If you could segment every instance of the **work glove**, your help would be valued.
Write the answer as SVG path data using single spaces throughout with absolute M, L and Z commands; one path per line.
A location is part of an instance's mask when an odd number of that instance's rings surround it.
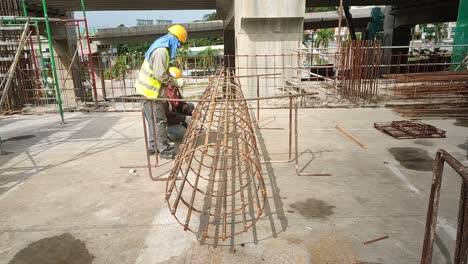
M 192 119 L 192 117 L 190 116 L 186 116 L 184 122 L 188 124 L 189 124 Z
M 183 87 L 185 84 L 185 80 L 180 78 L 180 79 L 175 80 L 175 86 L 178 88 L 183 88 Z

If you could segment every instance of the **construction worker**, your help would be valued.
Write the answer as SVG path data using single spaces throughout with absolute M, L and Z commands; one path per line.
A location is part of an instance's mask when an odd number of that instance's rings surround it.
M 169 72 L 169 67 L 170 61 L 174 61 L 177 50 L 181 44 L 186 42 L 187 38 L 187 32 L 185 28 L 180 25 L 173 25 L 168 30 L 167 34 L 155 40 L 145 54 L 145 59 L 140 71 L 138 79 L 135 86 L 136 92 L 150 99 L 159 98 L 167 98 L 167 85 L 182 86 L 184 81 L 171 76 Z M 154 101 L 154 110 L 157 150 L 159 154 L 160 158 L 171 159 L 175 158 L 176 153 L 173 145 L 169 144 L 167 130 L 167 119 L 164 106 L 164 101 Z M 145 104 L 145 114 L 148 124 L 151 124 L 151 108 L 150 104 Z M 152 137 L 153 134 L 151 125 L 149 125 L 150 138 L 148 143 L 150 150 L 154 150 L 154 140 Z
M 180 92 L 181 85 L 176 86 L 168 85 L 167 90 L 167 98 L 172 99 L 177 99 L 177 101 L 170 101 L 164 103 L 165 110 L 168 123 L 168 138 L 174 142 L 182 140 L 184 134 L 187 127 L 191 120 L 191 116 L 193 111 L 195 107 L 194 104 L 185 102 L 180 99 L 184 99 L 183 98 Z M 169 71 L 172 76 L 177 79 L 181 79 L 182 73 L 178 68 L 174 67 L 170 67 Z

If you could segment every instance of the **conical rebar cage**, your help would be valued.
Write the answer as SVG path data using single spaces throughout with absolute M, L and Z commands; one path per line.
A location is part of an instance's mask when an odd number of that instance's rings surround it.
M 200 238 L 219 238 L 223 239 L 245 232 L 254 225 L 263 213 L 266 197 L 265 183 L 262 174 L 258 150 L 251 117 L 240 86 L 234 79 L 222 75 L 212 80 L 201 98 L 209 102 L 201 102 L 193 112 L 192 120 L 185 133 L 184 139 L 177 156 L 166 187 L 166 200 L 170 210 L 180 224 L 184 226 L 184 230 L 189 230 L 195 233 Z

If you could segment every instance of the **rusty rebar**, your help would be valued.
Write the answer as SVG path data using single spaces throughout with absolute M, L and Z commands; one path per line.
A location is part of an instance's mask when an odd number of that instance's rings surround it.
M 184 228 L 196 234 L 200 238 L 218 238 L 225 239 L 244 232 L 254 225 L 263 213 L 266 199 L 266 190 L 260 164 L 259 153 L 253 128 L 253 124 L 246 101 L 242 100 L 244 98 L 237 78 L 231 78 L 220 74 L 216 79 L 212 79 L 202 96 L 203 101 L 198 104 L 192 115 L 192 121 L 186 130 L 185 135 L 166 186 L 166 199 L 169 209 L 176 219 Z

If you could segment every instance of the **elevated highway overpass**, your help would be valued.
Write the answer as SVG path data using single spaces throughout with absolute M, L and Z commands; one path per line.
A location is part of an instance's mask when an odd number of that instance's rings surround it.
M 140 42 L 150 42 L 163 35 L 167 34 L 169 28 L 171 24 L 165 25 L 140 26 L 132 27 L 122 27 L 98 29 L 98 30 L 95 34 L 91 36 L 92 41 L 97 43 L 99 45 L 103 45 Z M 194 22 L 181 24 L 186 28 L 189 33 L 189 38 L 214 37 L 223 37 L 223 20 L 215 20 L 217 21 Z
M 115 44 L 154 41 L 154 39 L 167 33 L 167 29 L 172 25 L 154 25 L 152 26 L 122 27 L 98 29 L 95 35 L 90 38 L 99 45 Z M 216 21 L 194 22 L 181 24 L 188 30 L 190 38 L 211 37 L 222 37 L 224 27 L 222 19 Z M 339 18 L 337 11 L 329 11 L 331 12 L 309 13 L 305 14 L 304 19 L 304 29 L 315 29 L 337 27 Z M 370 16 L 372 8 L 361 8 L 359 9 L 352 9 L 353 21 L 358 29 L 360 26 L 365 28 L 370 20 Z M 345 21 L 343 17 L 343 25 L 345 25 Z

